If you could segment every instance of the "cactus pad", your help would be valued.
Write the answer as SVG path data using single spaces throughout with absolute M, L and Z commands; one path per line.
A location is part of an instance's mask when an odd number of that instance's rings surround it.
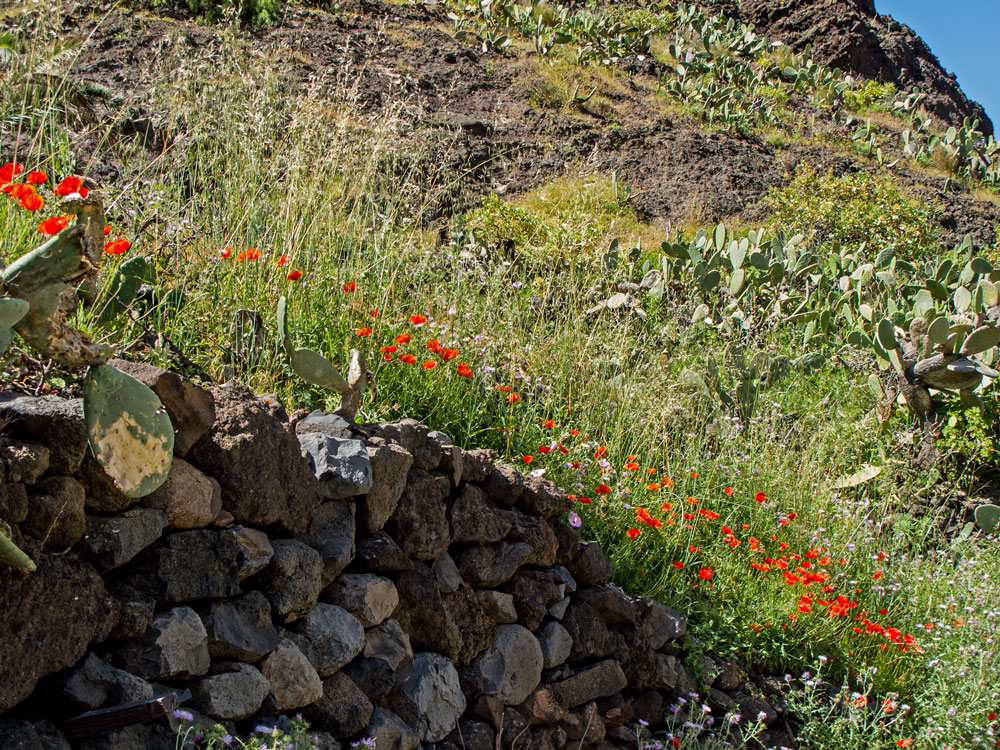
M 174 433 L 168 415 L 154 392 L 134 378 L 107 364 L 89 368 L 84 387 L 84 415 L 91 447 L 98 460 L 123 494 L 135 498 L 147 496 L 165 481 L 172 463 Z
M 19 322 L 30 309 L 29 303 L 21 299 L 9 297 L 0 298 L 0 331 L 5 331 L 12 328 L 15 324 Z
M 977 508 L 975 512 L 975 517 L 976 525 L 985 532 L 989 534 L 996 534 L 1000 529 L 1000 506 L 994 505 L 982 505 Z

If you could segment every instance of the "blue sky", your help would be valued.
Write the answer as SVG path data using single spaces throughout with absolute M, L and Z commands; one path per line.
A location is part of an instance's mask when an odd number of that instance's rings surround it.
M 1000 53 L 997 42 L 997 35 L 1000 28 L 1000 0 L 901 0 L 875 0 L 878 13 L 890 15 L 898 21 L 909 26 L 923 38 L 947 71 L 954 73 L 967 96 L 983 105 L 1000 132 Z

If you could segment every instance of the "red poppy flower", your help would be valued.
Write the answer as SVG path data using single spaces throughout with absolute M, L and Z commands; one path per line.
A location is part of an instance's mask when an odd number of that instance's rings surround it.
M 290 281 L 296 281 L 300 279 L 303 275 L 301 270 L 294 270 L 288 274 L 286 278 Z
M 411 335 L 408 333 L 404 333 L 396 336 L 395 340 L 397 344 L 405 344 L 411 340 Z
M 437 366 L 437 362 L 433 360 L 426 360 L 422 365 L 424 369 L 432 369 Z
M 662 487 L 663 486 L 657 483 L 651 483 L 647 485 L 647 489 L 651 491 L 657 491 L 661 489 Z
M 440 341 L 437 339 L 432 339 L 425 342 L 425 347 L 429 349 L 434 350 L 440 347 Z
M 531 463 L 534 459 L 534 455 L 523 455 L 522 458 L 523 462 L 527 463 Z
M 702 567 L 699 570 L 698 576 L 704 580 L 709 580 L 714 577 L 714 571 L 707 567 Z
M 517 393 L 511 393 L 506 397 L 506 401 L 511 404 L 519 402 L 521 398 Z
M 43 234 L 48 235 L 56 234 L 64 229 L 68 226 L 69 216 L 54 216 L 45 220 L 38 225 L 38 231 Z
M 130 249 L 130 242 L 126 239 L 119 239 L 106 244 L 104 251 L 105 254 L 114 255 L 124 254 L 126 251 Z
M 601 445 L 596 449 L 594 454 L 594 458 L 601 458 L 606 454 L 607 450 L 607 446 Z
M 25 177 L 25 181 L 29 184 L 41 184 L 47 182 L 48 178 L 47 174 L 43 171 L 30 171 Z
M 426 318 L 424 315 L 414 314 L 416 315 L 411 315 L 409 319 L 412 324 L 417 325 L 421 325 L 426 322 Z
M 588 497 L 584 496 L 576 497 L 576 501 L 585 504 L 592 504 L 592 499 Z
M 626 533 L 629 538 L 633 540 L 637 539 L 642 533 L 639 529 L 635 528 L 630 528 Z
M 382 358 L 385 361 L 392 361 L 394 357 L 393 356 L 392 354 L 384 354 Z
M 910 747 L 913 743 L 913 738 L 902 738 L 896 742 L 896 747 Z
M 543 454 L 547 454 L 551 452 L 551 447 L 549 446 L 539 446 L 538 448 L 538 452 Z
M 417 360 L 415 356 L 411 354 L 405 354 L 400 357 L 400 360 L 409 364 L 416 363 Z
M 765 493 L 761 492 L 757 492 L 754 497 L 754 500 L 759 503 L 763 503 L 767 500 Z
M 20 183 L 11 186 L 9 192 L 11 199 L 19 199 L 25 196 L 36 192 L 34 186 Z
M 731 497 L 734 494 L 735 490 L 733 487 L 727 487 L 722 490 L 724 494 Z
M 556 422 L 555 424 L 554 420 L 549 419 L 542 422 L 541 425 L 543 428 L 548 429 L 555 427 Z
M 881 571 L 876 571 L 872 576 L 872 578 L 876 580 L 880 579 L 883 575 Z
M 0 182 L 9 183 L 19 174 L 24 170 L 24 166 L 21 164 L 13 162 L 0 166 Z
M 219 256 L 223 258 L 227 258 L 231 257 L 232 253 L 232 248 L 227 247 L 219 251 Z
M 239 262 L 251 260 L 258 260 L 261 256 L 261 252 L 256 248 L 250 248 L 239 253 L 236 260 Z
M 36 193 L 30 193 L 20 198 L 19 205 L 29 211 L 35 211 L 41 209 L 44 205 L 44 199 Z
M 88 194 L 88 189 L 83 186 L 83 179 L 76 176 L 67 176 L 54 188 L 54 192 L 58 195 L 70 195 L 74 193 L 78 193 L 85 198 Z
M 379 350 L 383 353 L 394 353 L 398 348 L 394 345 L 388 345 L 386 346 L 382 346 Z
M 344 284 L 342 288 L 344 292 L 350 293 L 355 291 L 356 287 L 356 284 L 353 280 Z
M 442 359 L 447 361 L 456 357 L 459 353 L 459 349 L 442 348 L 437 350 L 437 352 Z
M 112 230 L 112 229 L 111 225 L 105 224 L 103 232 L 105 236 L 109 236 Z
M 690 478 L 695 479 L 693 478 L 698 478 L 698 472 L 694 471 L 691 471 L 689 475 Z
M 627 470 L 637 470 L 640 468 L 638 464 L 633 461 L 630 461 L 625 464 L 624 468 Z
M 363 327 L 355 330 L 355 334 L 359 336 L 367 336 L 371 335 L 372 331 L 371 327 Z
M 275 261 L 275 265 L 280 266 L 286 265 L 288 262 L 287 254 L 283 254 Z
M 607 485 L 601 483 L 595 488 L 594 492 L 598 494 L 603 494 L 601 495 L 609 494 L 611 490 Z
M 471 378 L 473 376 L 471 368 L 467 364 L 461 363 L 457 363 L 457 371 L 459 375 L 464 377 Z
M 372 318 L 377 317 L 380 311 L 380 310 L 376 308 L 376 309 L 368 311 L 369 316 L 374 317 Z
M 682 561 L 678 560 L 672 563 L 673 567 L 677 569 L 682 569 L 684 564 Z

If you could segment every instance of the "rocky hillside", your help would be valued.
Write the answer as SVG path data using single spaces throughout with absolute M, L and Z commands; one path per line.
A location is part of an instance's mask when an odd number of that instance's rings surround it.
M 754 24 L 760 32 L 800 50 L 809 44 L 818 59 L 826 64 L 866 78 L 895 84 L 899 90 L 917 89 L 928 95 L 927 108 L 944 121 L 952 125 L 965 117 L 978 118 L 984 133 L 993 134 L 993 125 L 982 106 L 968 98 L 960 88 L 954 74 L 948 73 L 926 43 L 912 29 L 889 16 L 877 13 L 874 0 L 752 0 L 737 3 L 725 0 L 712 5 L 720 11 Z

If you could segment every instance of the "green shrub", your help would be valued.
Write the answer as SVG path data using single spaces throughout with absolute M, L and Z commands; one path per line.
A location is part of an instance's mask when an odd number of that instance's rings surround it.
M 884 100 L 894 96 L 897 91 L 895 85 L 890 82 L 882 83 L 874 81 L 866 81 L 861 87 L 846 90 L 843 95 L 844 102 L 847 107 L 856 111 L 862 111 L 870 109 Z
M 136 0 L 137 5 L 147 7 L 154 10 L 173 9 L 185 10 L 198 19 L 211 23 L 216 23 L 228 17 L 238 18 L 244 24 L 266 26 L 276 22 L 284 9 L 284 0 Z
M 773 209 L 770 228 L 775 231 L 814 233 L 813 242 L 820 247 L 828 247 L 835 241 L 848 248 L 855 249 L 865 242 L 871 255 L 887 245 L 894 245 L 899 257 L 909 259 L 925 257 L 940 248 L 931 216 L 932 207 L 903 194 L 891 178 L 867 173 L 835 175 L 831 172 L 822 174 L 809 165 L 802 165 L 787 186 L 770 190 L 766 203 Z

